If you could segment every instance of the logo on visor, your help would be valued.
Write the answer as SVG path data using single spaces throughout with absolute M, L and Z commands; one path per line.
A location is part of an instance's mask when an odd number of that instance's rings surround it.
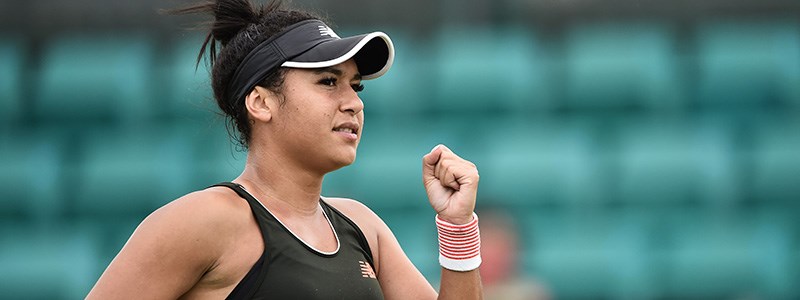
M 323 36 L 327 35 L 328 36 L 336 38 L 340 38 L 332 29 L 327 26 L 319 25 L 321 26 L 318 26 L 320 34 Z

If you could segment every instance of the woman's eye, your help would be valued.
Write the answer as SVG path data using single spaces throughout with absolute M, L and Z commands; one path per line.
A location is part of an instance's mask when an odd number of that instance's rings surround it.
M 355 92 L 360 92 L 364 90 L 364 85 L 359 83 L 360 84 L 352 84 L 351 86 Z
M 335 86 L 337 81 L 337 79 L 335 78 L 326 78 L 321 80 L 320 79 L 319 84 L 320 84 L 328 86 Z

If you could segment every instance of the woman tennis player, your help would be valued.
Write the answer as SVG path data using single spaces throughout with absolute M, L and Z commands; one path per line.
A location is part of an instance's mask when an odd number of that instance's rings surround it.
M 440 242 L 441 285 L 438 294 L 405 255 L 389 228 L 374 212 L 355 200 L 320 196 L 324 175 L 354 162 L 364 123 L 363 103 L 358 94 L 364 80 L 380 77 L 391 67 L 395 52 L 390 37 L 381 32 L 342 38 L 311 13 L 283 8 L 276 2 L 257 7 L 248 0 L 217 0 L 180 10 L 179 13 L 210 13 L 216 18 L 199 55 L 209 54 L 212 67 L 212 85 L 216 101 L 237 130 L 236 138 L 248 151 L 245 169 L 237 178 L 184 196 L 156 210 L 142 222 L 87 296 L 91 299 L 471 299 L 482 297 L 479 273 L 480 251 L 477 216 L 473 213 L 479 177 L 475 165 L 440 144 L 422 157 L 422 180 L 430 202 L 437 215 L 435 220 Z

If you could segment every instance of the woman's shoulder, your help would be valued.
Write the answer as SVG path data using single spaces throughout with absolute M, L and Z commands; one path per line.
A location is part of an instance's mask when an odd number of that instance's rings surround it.
M 234 192 L 226 188 L 212 187 L 187 194 L 172 201 L 151 213 L 139 226 L 134 234 L 155 235 L 170 239 L 174 243 L 180 244 L 182 240 L 191 243 L 207 243 L 203 246 L 212 248 L 224 246 L 224 237 L 229 237 L 244 227 L 249 225 L 251 213 L 249 205 Z
M 329 197 L 321 196 L 322 200 L 329 204 L 338 210 L 345 212 L 342 210 L 357 212 L 373 212 L 367 206 L 360 202 L 354 199 L 349 198 L 335 197 Z
M 376 214 L 368 207 L 362 203 L 356 200 L 348 198 L 330 197 L 322 197 L 323 201 L 324 201 L 336 209 L 343 213 L 343 214 L 357 223 L 366 223 L 374 226 L 376 222 L 383 222 L 377 214 Z
M 171 222 L 189 223 L 196 226 L 207 227 L 206 229 L 226 229 L 226 224 L 235 224 L 237 220 L 248 220 L 247 216 L 251 214 L 249 206 L 245 200 L 239 197 L 236 193 L 229 189 L 224 187 L 212 187 L 192 192 L 176 199 L 153 212 L 148 218 L 155 216 L 162 217 L 167 217 Z
M 362 203 L 354 199 L 333 197 L 323 197 L 324 201 L 339 211 L 354 222 L 364 234 L 370 244 L 374 247 L 376 247 L 379 236 L 390 233 L 388 228 L 381 218 L 368 207 Z

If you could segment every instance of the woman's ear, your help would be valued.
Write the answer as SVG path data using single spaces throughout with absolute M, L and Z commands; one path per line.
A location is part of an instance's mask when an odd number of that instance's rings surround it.
M 276 103 L 275 99 L 270 99 L 279 96 L 274 93 L 262 87 L 257 86 L 246 96 L 245 103 L 248 112 L 252 120 L 257 120 L 263 122 L 268 122 L 271 120 L 274 109 L 273 104 Z

